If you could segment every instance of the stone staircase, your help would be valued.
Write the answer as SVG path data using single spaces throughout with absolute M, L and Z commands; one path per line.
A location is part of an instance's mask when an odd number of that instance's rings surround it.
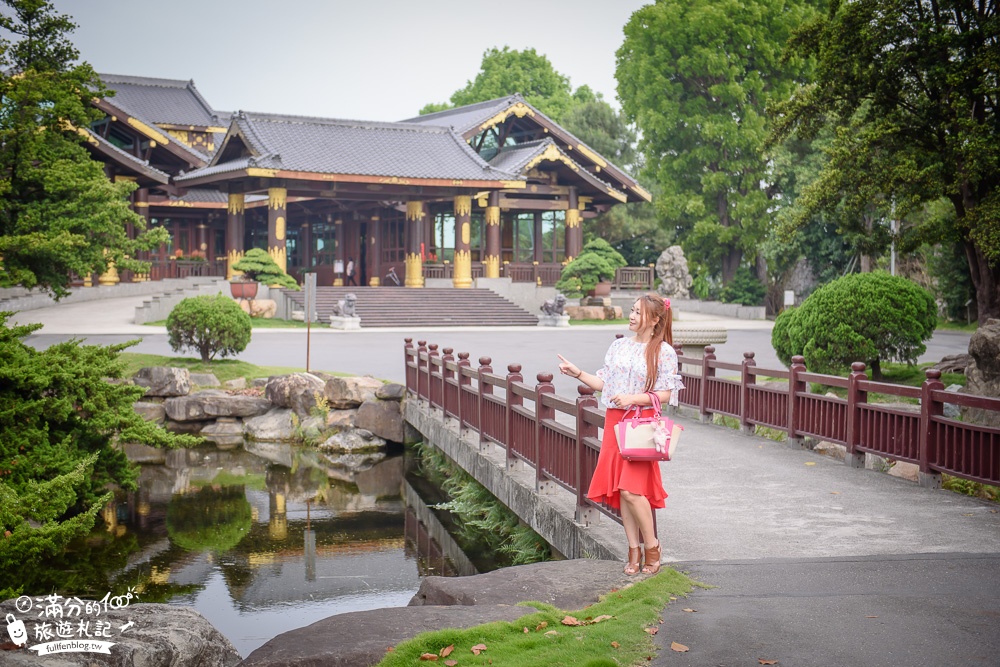
M 163 320 L 169 316 L 171 310 L 185 298 L 206 295 L 212 295 L 220 293 L 229 293 L 229 282 L 223 277 L 190 277 L 183 279 L 157 281 L 161 286 L 160 292 L 145 300 L 142 305 L 136 306 L 134 324 L 141 324 Z
M 318 287 L 317 292 L 317 308 L 320 324 L 328 324 L 335 303 L 351 292 L 357 296 L 356 312 L 361 319 L 361 328 L 392 327 L 478 326 L 537 326 L 538 317 L 487 289 L 364 287 Z M 304 293 L 300 291 L 281 290 L 296 310 L 304 310 Z

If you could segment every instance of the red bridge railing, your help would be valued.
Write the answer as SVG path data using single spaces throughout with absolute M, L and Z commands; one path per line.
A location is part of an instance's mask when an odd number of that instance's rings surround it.
M 944 417 L 944 403 L 1000 413 L 1000 400 L 944 391 L 940 370 L 927 369 L 925 382 L 918 388 L 871 381 L 866 376 L 864 363 L 855 363 L 848 378 L 807 372 L 802 356 L 793 357 L 790 369 L 757 368 L 753 352 L 746 352 L 741 364 L 718 361 L 713 346 L 706 346 L 703 358 L 686 357 L 678 345 L 679 371 L 687 388 L 678 395 L 681 404 L 697 410 L 705 422 L 715 413 L 735 418 L 746 433 L 758 426 L 785 431 L 792 442 L 808 437 L 845 445 L 848 464 L 861 466 L 866 452 L 917 464 L 922 474 L 943 473 L 991 485 L 1000 485 L 1000 429 Z M 454 356 L 451 347 L 438 352 L 438 346 L 406 338 L 404 350 L 407 392 L 459 421 L 462 428 L 479 432 L 480 444 L 492 443 L 506 450 L 508 465 L 521 460 L 535 468 L 537 488 L 552 482 L 575 493 L 578 521 L 596 509 L 620 522 L 617 510 L 587 500 L 585 492 L 597 463 L 604 412 L 590 388 L 580 385 L 575 400 L 554 394 L 552 373 L 538 373 L 534 385 L 525 382 L 519 364 L 509 364 L 505 375 L 494 373 L 490 357 L 480 357 L 478 367 L 473 367 L 466 352 Z M 920 400 L 911 408 L 867 402 L 871 393 Z M 810 392 L 809 383 L 846 389 L 846 398 Z M 757 383 L 759 377 L 788 381 L 765 385 Z M 718 371 L 739 374 L 735 377 L 719 377 Z

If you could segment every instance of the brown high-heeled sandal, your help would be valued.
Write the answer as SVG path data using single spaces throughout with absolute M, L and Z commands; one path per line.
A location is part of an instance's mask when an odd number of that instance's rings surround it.
M 628 562 L 623 571 L 626 575 L 631 576 L 637 574 L 640 570 L 641 564 L 640 560 L 642 553 L 641 547 L 628 547 Z
M 657 574 L 661 566 L 660 562 L 661 556 L 661 546 L 658 541 L 656 547 L 649 547 L 645 548 L 645 564 L 642 569 L 641 572 L 645 574 Z

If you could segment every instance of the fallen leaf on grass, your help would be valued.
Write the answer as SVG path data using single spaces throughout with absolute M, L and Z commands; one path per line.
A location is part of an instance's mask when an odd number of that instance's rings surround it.
M 612 641 L 611 644 L 612 647 L 616 649 L 620 648 L 620 644 L 616 641 Z
M 474 655 L 478 655 L 483 651 L 487 650 L 487 646 L 484 644 L 478 644 L 470 648 Z
M 688 652 L 690 648 L 686 646 L 677 642 L 672 642 L 670 647 L 672 651 L 679 652 Z
M 529 629 L 525 626 L 524 628 L 523 626 L 523 633 L 527 634 L 529 633 Z
M 536 632 L 541 630 L 547 627 L 548 623 L 544 621 L 542 621 L 537 625 L 535 630 Z
M 764 665 L 777 665 L 779 661 L 775 660 L 772 660 L 758 659 L 759 664 Z
M 681 611 L 686 612 L 693 613 L 697 613 L 696 610 L 695 610 L 691 608 L 685 608 Z
M 443 664 L 447 667 L 454 667 L 458 664 L 457 660 L 445 660 Z
M 454 649 L 454 645 L 450 645 L 438 651 L 441 657 L 446 657 L 452 653 Z
M 558 631 L 552 630 L 545 633 L 546 636 L 555 636 L 559 634 Z
M 659 632 L 657 627 L 650 627 L 648 628 L 644 628 L 644 631 L 651 635 L 655 635 Z
M 418 658 L 422 661 L 438 661 L 438 655 L 430 653 L 424 653 Z
M 561 622 L 563 625 L 572 626 L 579 626 L 583 624 L 580 621 L 574 617 L 570 616 L 566 616 Z
M 591 623 L 595 624 L 603 621 L 608 620 L 613 618 L 613 616 L 609 615 L 600 615 L 592 620 Z

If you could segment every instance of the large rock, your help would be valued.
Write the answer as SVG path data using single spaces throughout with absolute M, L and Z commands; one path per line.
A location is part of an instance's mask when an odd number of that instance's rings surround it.
M 386 383 L 377 389 L 374 396 L 378 399 L 387 400 L 402 400 L 406 394 L 406 389 L 404 385 L 393 383 Z
M 133 404 L 133 409 L 147 421 L 153 422 L 159 424 L 163 423 L 166 415 L 163 403 L 157 403 L 140 401 Z
M 375 393 L 384 383 L 372 377 L 365 376 L 363 377 L 333 377 L 327 380 L 325 386 L 325 395 L 331 408 L 341 409 L 357 407 L 366 401 L 375 398 Z
M 110 623 L 110 637 L 100 640 L 114 643 L 107 654 L 88 651 L 40 655 L 38 651 L 18 650 L 0 651 L 0 663 L 6 667 L 232 667 L 241 661 L 240 656 L 229 640 L 199 614 L 190 608 L 161 604 L 143 604 L 134 602 L 125 608 L 102 610 L 100 616 L 89 615 L 91 633 L 97 621 Z M 7 613 L 24 622 L 28 633 L 28 646 L 39 644 L 35 639 L 35 627 L 39 622 L 36 608 L 26 614 L 17 610 L 14 599 L 0 603 L 0 617 L 6 618 Z M 119 629 L 127 624 L 132 624 L 124 633 Z M 75 619 L 74 626 L 80 621 L 85 619 Z M 79 638 L 74 634 L 70 641 Z
M 355 421 L 358 409 L 340 409 L 338 410 L 330 410 L 326 418 L 326 428 L 353 428 L 355 425 Z
M 291 409 L 274 408 L 265 414 L 245 420 L 244 425 L 246 437 L 250 440 L 274 442 L 296 442 L 300 440 L 299 427 L 300 421 Z
M 146 395 L 164 397 L 183 396 L 189 394 L 191 385 L 190 374 L 187 369 L 170 367 L 144 367 L 139 370 L 132 379 L 135 384 L 147 388 Z
M 355 427 L 369 431 L 386 440 L 399 443 L 404 442 L 404 421 L 401 409 L 401 402 L 397 400 L 384 400 L 373 399 L 363 403 L 358 410 L 355 422 Z
M 993 398 L 1000 398 L 1000 319 L 988 319 L 985 324 L 981 324 L 970 338 L 969 351 L 973 361 L 966 370 L 967 379 L 964 393 Z M 963 421 L 1000 429 L 1000 411 L 971 408 L 962 408 Z
M 658 291 L 661 295 L 674 299 L 690 299 L 690 290 L 693 280 L 688 270 L 688 264 L 680 245 L 670 247 L 663 251 L 657 260 L 655 267 L 656 273 L 661 281 Z
M 355 453 L 382 449 L 387 444 L 384 439 L 367 430 L 361 429 L 346 429 L 329 437 L 326 441 L 319 445 L 320 450 L 326 452 L 332 452 Z
M 324 382 L 319 378 L 309 373 L 296 373 L 270 378 L 265 389 L 265 396 L 276 407 L 293 409 L 300 417 L 307 417 L 324 396 L 325 388 Z
M 361 667 L 375 664 L 384 658 L 386 649 L 422 632 L 446 628 L 461 629 L 496 620 L 512 621 L 534 611 L 532 607 L 516 606 L 520 601 L 543 601 L 568 611 L 576 611 L 598 601 L 599 596 L 630 584 L 632 580 L 625 575 L 619 562 L 579 559 L 581 560 L 547 562 L 508 568 L 485 574 L 466 577 L 425 577 L 420 589 L 408 607 L 348 613 L 330 617 L 308 626 L 279 635 L 249 655 L 240 667 Z
M 258 299 L 248 300 L 242 299 L 237 302 L 242 310 L 252 317 L 257 318 L 268 319 L 272 318 L 276 315 L 277 307 L 276 301 L 269 299 Z
M 387 649 L 423 632 L 446 628 L 461 629 L 495 621 L 513 621 L 525 615 L 536 612 L 533 608 L 495 605 L 472 608 L 464 607 L 399 607 L 347 613 L 329 617 L 307 626 L 278 635 L 253 652 L 241 663 L 240 667 L 358 667 L 374 665 L 385 658 Z
M 190 373 L 190 380 L 192 384 L 201 387 L 218 387 L 222 386 L 215 374 L 211 373 Z
M 234 448 L 244 443 L 244 428 L 242 423 L 238 418 L 224 417 L 218 419 L 201 430 L 200 435 L 209 441 L 213 442 L 221 449 L 227 449 Z
M 575 559 L 537 563 L 505 568 L 491 572 L 467 577 L 444 577 L 432 576 L 423 578 L 419 589 L 410 602 L 410 606 L 429 605 L 472 605 L 515 604 L 526 601 L 541 601 L 565 610 L 577 610 L 599 601 L 599 596 L 611 590 L 627 586 L 633 579 L 623 573 L 621 562 L 590 559 Z
M 263 397 L 236 395 L 231 395 L 221 390 L 205 390 L 186 396 L 168 399 L 164 404 L 167 416 L 173 421 L 189 421 L 213 419 L 221 417 L 246 418 L 264 414 L 272 408 L 271 402 Z

